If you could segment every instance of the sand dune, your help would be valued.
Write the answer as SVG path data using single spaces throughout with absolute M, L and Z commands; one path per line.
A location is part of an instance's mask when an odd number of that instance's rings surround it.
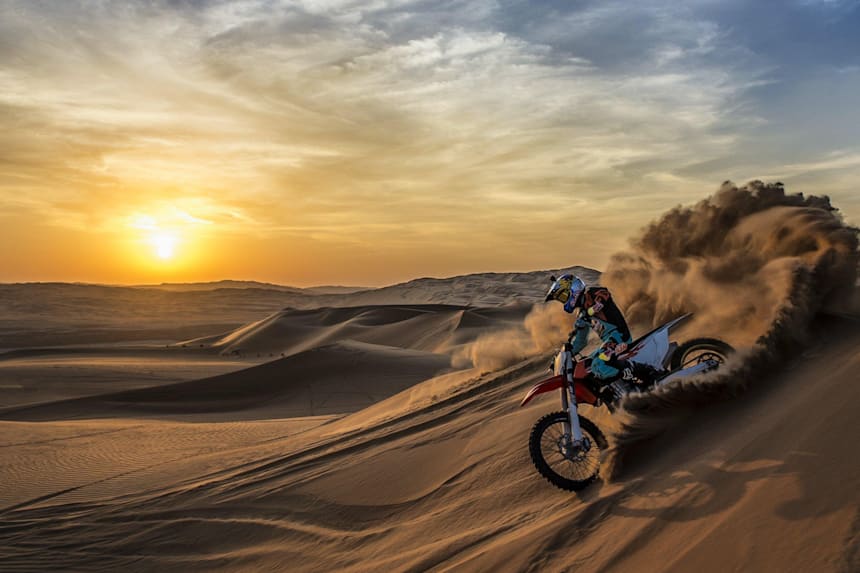
M 13 420 L 56 420 L 60 419 L 198 415 L 193 419 L 200 420 L 206 418 L 205 414 L 232 413 L 228 419 L 282 418 L 351 412 L 363 408 L 448 368 L 450 364 L 450 357 L 430 353 L 351 341 L 320 347 L 239 371 L 210 378 L 30 406 L 0 409 L 1 418 Z
M 86 452 L 101 453 L 103 460 L 66 458 L 62 476 L 52 471 L 36 491 L 20 484 L 43 443 L 6 446 L 3 482 L 34 497 L 18 496 L 1 512 L 0 555 L 6 571 L 52 568 L 95 570 L 118 567 L 172 571 L 265 570 L 568 570 L 601 571 L 656 570 L 679 571 L 853 571 L 857 567 L 858 463 L 844 438 L 855 434 L 859 404 L 854 373 L 860 365 L 860 329 L 854 321 L 831 321 L 814 326 L 819 343 L 744 399 L 711 409 L 684 425 L 683 432 L 656 440 L 616 483 L 599 484 L 578 497 L 552 489 L 536 477 L 528 461 L 524 440 L 534 419 L 556 404 L 538 401 L 522 411 L 516 406 L 523 390 L 543 372 L 542 358 L 449 386 L 450 393 L 424 404 L 407 400 L 374 423 L 360 413 L 280 439 L 254 427 L 275 422 L 245 422 L 236 434 L 255 435 L 221 442 L 210 435 L 213 425 L 185 426 L 180 435 L 159 423 L 144 423 L 135 429 L 94 426 L 106 433 L 89 436 Z M 131 442 L 142 452 L 164 450 L 183 454 L 171 459 L 158 458 L 145 467 L 110 444 Z M 194 432 L 212 448 L 204 453 L 172 442 L 192 440 Z M 112 468 L 79 485 L 74 477 L 87 474 L 93 468 Z M 67 422 L 56 443 L 72 441 Z M 6 422 L 3 435 L 28 425 Z M 830 375 L 819 377 L 825 364 Z M 612 423 L 598 414 L 599 424 Z
M 477 308 L 448 305 L 381 305 L 305 310 L 286 309 L 222 335 L 206 337 L 180 343 L 190 347 L 204 347 L 217 349 L 221 354 L 246 356 L 287 355 L 343 340 L 353 340 L 375 344 L 439 353 L 451 353 L 485 333 L 520 324 L 532 305 L 513 305 L 497 308 Z
M 14 406 L 81 397 L 144 387 L 150 387 L 212 376 L 248 367 L 248 362 L 199 353 L 168 351 L 162 348 L 81 348 L 75 349 L 63 348 L 50 350 L 27 350 L 13 351 L 0 355 L 0 410 Z

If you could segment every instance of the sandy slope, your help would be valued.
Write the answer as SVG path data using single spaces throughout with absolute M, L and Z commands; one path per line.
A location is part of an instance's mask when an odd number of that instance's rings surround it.
M 0 524 L 0 562 L 7 571 L 116 569 L 174 571 L 262 570 L 321 571 L 441 570 L 628 571 L 855 571 L 860 569 L 860 465 L 854 452 L 860 411 L 856 372 L 860 365 L 860 327 L 851 320 L 818 324 L 815 346 L 739 401 L 714 406 L 642 448 L 618 482 L 598 485 L 578 496 L 552 489 L 533 472 L 525 447 L 529 427 L 539 415 L 556 407 L 549 399 L 520 410 L 517 406 L 522 391 L 543 374 L 543 357 L 481 377 L 467 372 L 425 382 L 373 407 L 298 433 L 275 422 L 236 422 L 227 433 L 207 424 L 174 426 L 169 422 L 2 422 L 3 509 Z M 597 413 L 594 419 L 608 428 L 612 421 Z M 82 455 L 54 454 L 74 448 Z
M 363 305 L 341 308 L 326 308 L 306 310 L 287 309 L 241 327 L 226 334 L 195 339 L 180 343 L 180 346 L 213 348 L 223 355 L 251 357 L 273 355 L 289 355 L 336 342 L 349 340 L 437 353 L 451 353 L 483 334 L 520 324 L 532 305 L 510 305 L 498 308 L 481 308 L 447 305 Z
M 59 419 L 158 416 L 184 416 L 195 414 L 194 420 L 201 420 L 207 414 L 233 413 L 228 419 L 282 418 L 342 413 L 361 409 L 430 377 L 450 367 L 450 357 L 443 355 L 350 341 L 319 347 L 281 359 L 222 375 L 186 382 L 104 394 L 75 399 L 0 410 L 0 416 L 6 419 L 23 420 L 55 420 Z
M 0 355 L 0 410 L 10 407 L 160 385 L 201 378 L 249 367 L 247 362 L 196 352 L 179 352 L 153 348 L 144 349 L 120 348 L 81 348 L 47 350 L 13 351 Z

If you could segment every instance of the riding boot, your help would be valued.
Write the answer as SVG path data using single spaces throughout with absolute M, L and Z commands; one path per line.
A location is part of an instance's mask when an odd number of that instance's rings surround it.
M 634 361 L 633 373 L 642 383 L 648 386 L 654 385 L 663 375 L 663 371 L 654 367 L 649 364 L 641 363 L 635 363 Z
M 656 368 L 648 364 L 625 360 L 622 369 L 622 378 L 629 380 L 635 380 L 644 386 L 651 386 L 662 377 L 663 371 Z

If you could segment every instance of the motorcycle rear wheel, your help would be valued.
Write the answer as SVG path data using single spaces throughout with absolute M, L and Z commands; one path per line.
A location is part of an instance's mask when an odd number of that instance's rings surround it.
M 535 467 L 542 476 L 558 488 L 569 491 L 580 491 L 596 480 L 599 474 L 601 450 L 608 449 L 607 440 L 599 428 L 587 418 L 580 416 L 579 420 L 584 439 L 590 443 L 588 448 L 565 454 L 563 450 L 564 440 L 569 439 L 564 436 L 564 424 L 568 419 L 568 412 L 558 411 L 543 416 L 534 425 L 529 438 L 529 451 Z
M 672 355 L 670 365 L 672 371 L 682 368 L 688 367 L 707 359 L 712 359 L 718 361 L 722 366 L 734 352 L 734 348 L 730 345 L 718 339 L 710 338 L 697 338 L 688 341 L 678 347 Z

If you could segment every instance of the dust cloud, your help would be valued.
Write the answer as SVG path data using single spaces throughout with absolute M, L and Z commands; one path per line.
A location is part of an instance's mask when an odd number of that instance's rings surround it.
M 676 207 L 647 227 L 628 252 L 614 255 L 603 277 L 633 326 L 654 326 L 686 312 L 694 312 L 694 320 L 682 331 L 682 340 L 696 336 L 717 336 L 742 350 L 730 367 L 712 375 L 673 383 L 652 392 L 626 398 L 620 428 L 616 433 L 612 467 L 617 476 L 625 455 L 634 445 L 663 432 L 697 407 L 733 397 L 769 374 L 805 342 L 811 320 L 822 309 L 843 310 L 852 302 L 858 269 L 858 229 L 848 226 L 827 198 L 786 193 L 782 185 L 754 181 L 740 188 L 728 182 L 714 195 L 692 207 Z
M 565 341 L 573 326 L 573 316 L 564 312 L 561 304 L 535 304 L 519 326 L 485 334 L 455 354 L 452 361 L 455 367 L 461 367 L 470 364 L 484 373 L 501 369 L 538 354 L 546 352 Z

